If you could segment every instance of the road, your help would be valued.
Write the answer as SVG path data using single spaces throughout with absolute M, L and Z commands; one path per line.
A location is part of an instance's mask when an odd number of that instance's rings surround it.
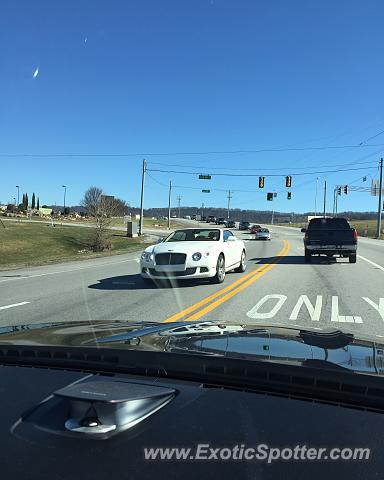
M 106 320 L 151 321 L 169 322 L 184 319 L 195 321 L 211 320 L 225 322 L 235 321 L 293 326 L 330 327 L 352 332 L 384 337 L 384 242 L 370 239 L 359 239 L 357 264 L 349 264 L 347 259 L 329 260 L 324 257 L 315 257 L 309 265 L 304 263 L 303 254 L 302 235 L 296 228 L 271 226 L 272 240 L 268 242 L 254 241 L 248 232 L 236 232 L 237 236 L 245 240 L 247 249 L 247 270 L 244 274 L 228 273 L 224 284 L 214 285 L 207 282 L 154 286 L 145 285 L 139 275 L 139 252 L 112 257 L 4 272 L 0 272 L 0 325 L 19 325 L 28 323 Z

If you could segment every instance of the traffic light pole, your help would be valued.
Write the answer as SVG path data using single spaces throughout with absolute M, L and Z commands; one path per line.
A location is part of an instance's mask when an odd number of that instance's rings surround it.
M 140 237 L 143 233 L 143 220 L 144 200 L 144 196 L 145 180 L 145 176 L 147 165 L 147 163 L 145 159 L 143 161 L 142 172 L 141 193 L 140 212 L 139 229 L 139 233 Z
M 338 208 L 338 193 L 339 187 L 337 186 L 335 186 L 334 191 L 334 195 L 333 212 L 333 216 L 335 217 L 337 216 Z
M 383 179 L 383 158 L 381 158 L 380 163 L 380 167 L 379 188 L 379 196 L 378 207 L 377 226 L 377 230 L 376 235 L 379 240 L 381 237 L 381 229 L 382 209 L 382 199 Z
M 338 193 L 336 190 L 335 203 L 335 216 L 337 216 L 338 212 Z

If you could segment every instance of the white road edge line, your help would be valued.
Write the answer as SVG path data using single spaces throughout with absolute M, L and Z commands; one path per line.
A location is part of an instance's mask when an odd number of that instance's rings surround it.
M 19 306 L 25 305 L 31 303 L 29 302 L 22 302 L 18 303 L 9 305 L 3 306 L 0 307 L 0 310 L 3 310 Z
M 363 260 L 377 268 L 383 271 L 384 273 L 384 267 L 383 267 L 372 261 L 360 255 L 357 255 L 357 257 Z

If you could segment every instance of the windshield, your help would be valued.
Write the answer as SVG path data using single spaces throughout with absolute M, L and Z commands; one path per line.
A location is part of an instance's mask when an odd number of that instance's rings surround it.
M 216 230 L 206 229 L 188 229 L 184 230 L 177 230 L 171 234 L 168 238 L 166 238 L 165 242 L 171 242 L 204 241 L 218 241 L 220 238 L 220 230 L 214 229 Z
M 139 0 L 40 2 L 16 0 L 3 2 L 0 18 L 1 60 L 0 161 L 0 327 L 29 336 L 25 344 L 45 343 L 38 326 L 83 321 L 81 333 L 71 324 L 72 341 L 55 329 L 54 342 L 77 345 L 112 334 L 118 321 L 127 326 L 152 322 L 163 326 L 209 322 L 220 325 L 212 330 L 217 335 L 222 325 L 267 326 L 341 332 L 384 341 L 384 258 L 382 158 L 384 154 L 384 115 L 382 107 L 384 67 L 382 32 L 384 3 L 378 0 L 368 2 L 213 0 Z M 245 343 L 238 335 L 236 347 Z M 123 342 L 118 348 L 135 347 Z
M 341 219 L 337 218 L 337 219 L 322 218 L 320 219 L 312 219 L 309 223 L 308 228 L 309 230 L 320 229 L 350 229 L 350 227 L 346 219 Z

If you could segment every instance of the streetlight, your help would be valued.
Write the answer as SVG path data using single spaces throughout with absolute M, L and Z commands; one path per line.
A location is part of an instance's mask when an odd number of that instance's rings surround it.
M 19 205 L 19 192 L 20 186 L 18 185 L 16 185 L 17 190 L 18 188 L 17 201 L 17 208 Z
M 66 185 L 62 185 L 62 186 L 64 189 L 64 202 L 63 215 L 65 215 L 66 201 L 66 189 L 67 189 Z

